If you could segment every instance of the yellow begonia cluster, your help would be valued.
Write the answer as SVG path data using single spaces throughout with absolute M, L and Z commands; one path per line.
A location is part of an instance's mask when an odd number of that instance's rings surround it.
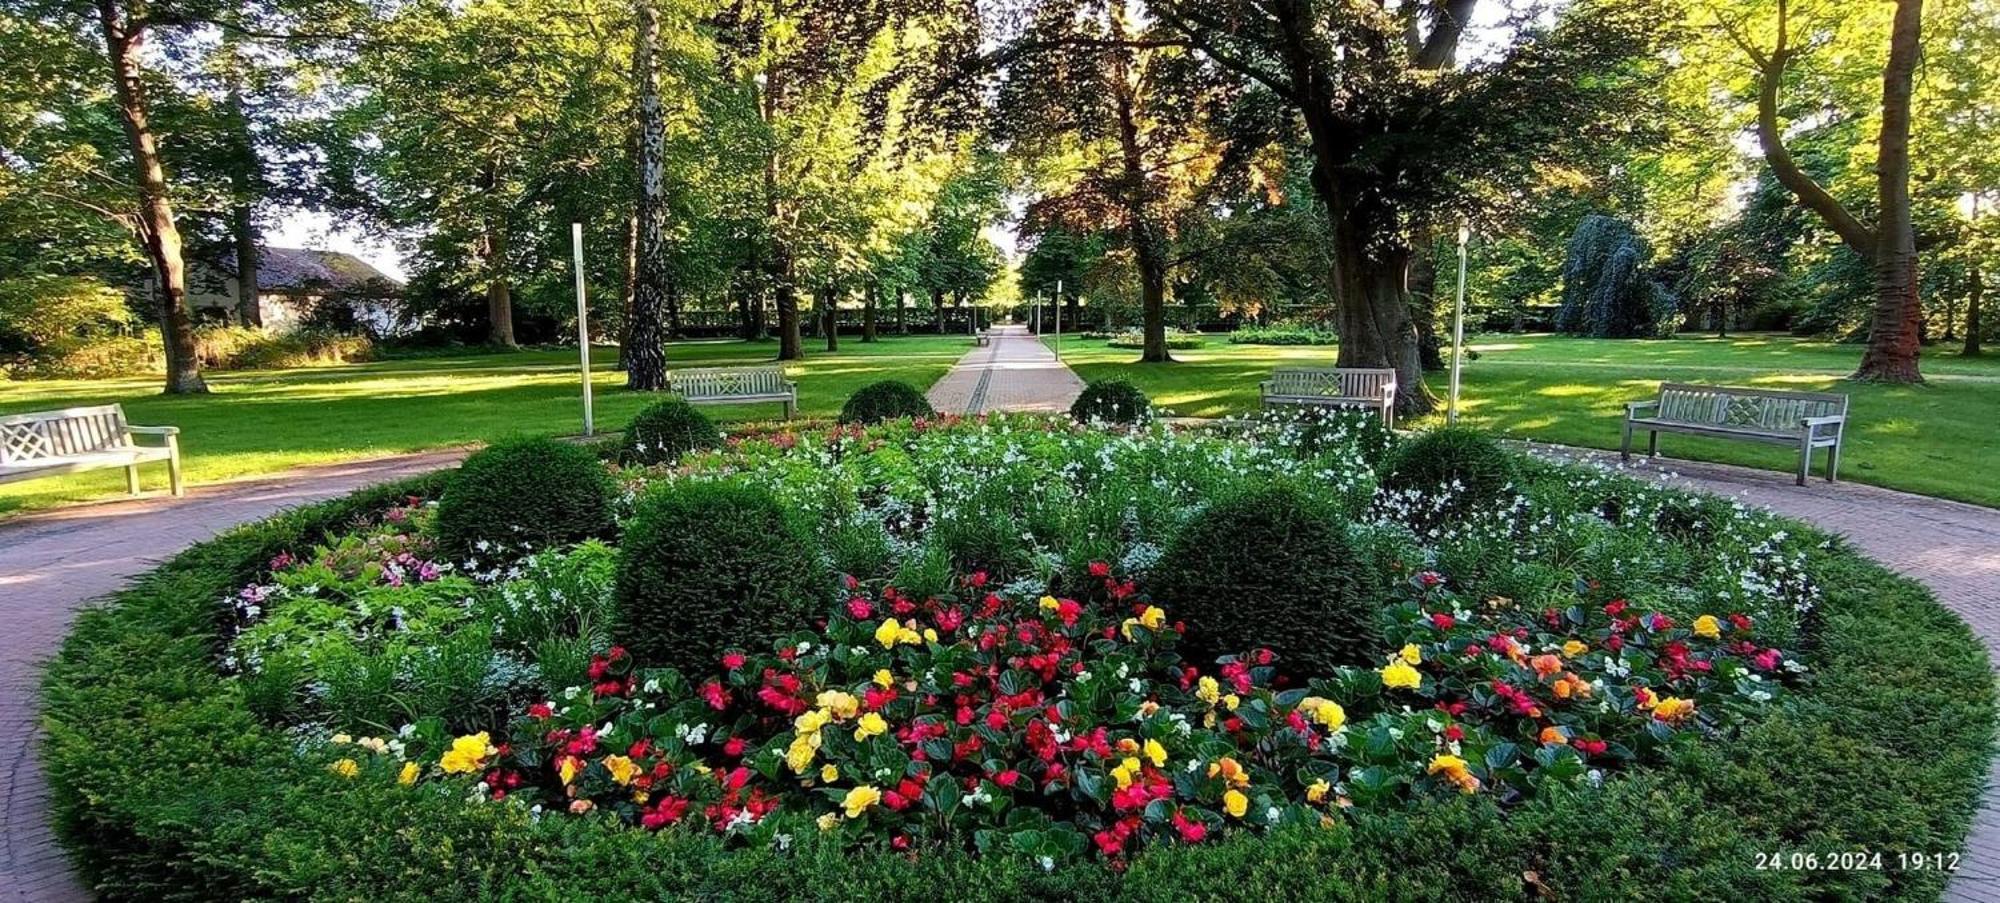
M 462 774 L 475 772 L 484 766 L 486 759 L 497 751 L 491 746 L 489 734 L 483 731 L 476 734 L 457 738 L 441 758 L 440 765 L 447 774 Z

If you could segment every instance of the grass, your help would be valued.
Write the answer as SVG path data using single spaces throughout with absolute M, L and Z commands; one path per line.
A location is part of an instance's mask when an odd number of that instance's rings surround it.
M 198 483 L 271 473 L 298 466 L 482 442 L 517 433 L 579 433 L 582 428 L 574 349 L 442 356 L 285 370 L 208 373 L 211 396 L 175 397 L 160 395 L 156 378 L 0 382 L 0 414 L 119 402 L 133 424 L 179 426 L 188 480 Z M 844 340 L 839 353 L 808 350 L 808 359 L 787 366 L 798 385 L 801 416 L 834 415 L 851 392 L 868 382 L 893 377 L 927 388 L 971 345 L 965 337 L 889 337 L 874 345 Z M 122 470 L 106 470 L 0 486 L 0 516 L 124 493 Z M 596 419 L 600 430 L 618 430 L 654 396 L 624 390 L 624 374 L 614 370 L 616 350 L 599 348 L 592 355 Z M 775 356 L 776 342 L 715 341 L 678 343 L 668 346 L 669 367 L 766 364 Z M 704 407 L 718 420 L 771 419 L 781 415 L 778 405 Z M 152 464 L 141 470 L 147 487 L 164 486 L 164 467 Z
M 1842 479 L 2000 508 L 2000 482 L 1989 477 L 2000 452 L 2000 358 L 1963 358 L 1951 353 L 1934 353 L 1923 362 L 1928 385 L 1912 387 L 1865 384 L 1846 380 L 1859 359 L 1860 347 L 1757 333 L 1721 339 L 1711 337 L 1664 340 L 1596 340 L 1543 335 L 1478 337 L 1467 344 L 1480 358 L 1468 361 L 1463 372 L 1462 418 L 1473 425 L 1540 441 L 1599 448 L 1617 447 L 1624 403 L 1653 397 L 1661 380 L 1849 393 L 1850 419 L 1841 468 Z M 1231 345 L 1213 336 L 1204 348 L 1174 352 L 1178 364 L 1136 367 L 1131 350 L 1106 348 L 1103 342 L 1064 338 L 1063 357 L 1086 379 L 1128 378 L 1172 414 L 1209 417 L 1249 413 L 1259 408 L 1257 382 L 1278 365 L 1330 365 L 1336 352 L 1330 347 Z M 1668 434 L 1660 438 L 1663 454 L 1789 472 L 1797 457 L 1781 447 Z M 1429 383 L 1442 396 L 1446 380 L 1438 374 Z

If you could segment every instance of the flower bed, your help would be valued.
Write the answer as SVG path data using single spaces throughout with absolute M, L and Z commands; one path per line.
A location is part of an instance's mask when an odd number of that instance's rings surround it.
M 64 827 L 92 876 L 116 896 L 173 886 L 220 896 L 806 897 L 1595 896 L 1740 894 L 1775 899 L 1936 893 L 1942 873 L 1898 868 L 1832 872 L 1759 868 L 1759 852 L 1955 851 L 1984 773 L 1993 707 L 1985 655 L 1964 627 L 1921 592 L 1790 523 L 1593 472 L 1520 461 L 1520 484 L 1459 518 L 1449 492 L 1377 489 L 1374 471 L 1393 451 L 1357 421 L 1308 417 L 1267 422 L 1238 437 L 1149 429 L 1115 434 L 1039 419 L 902 423 L 737 439 L 727 449 L 621 474 L 623 519 L 654 495 L 704 481 L 750 486 L 774 496 L 831 575 L 820 621 L 728 647 L 701 669 L 661 670 L 619 648 L 619 543 L 593 540 L 518 556 L 440 562 L 429 535 L 442 477 L 365 493 L 245 529 L 190 550 L 78 625 L 48 681 L 49 763 Z M 1156 599 L 1154 574 L 1181 531 L 1223 497 L 1288 485 L 1350 535 L 1358 569 L 1351 589 L 1380 622 L 1367 661 L 1309 670 L 1254 643 L 1214 660 L 1185 654 L 1206 601 Z

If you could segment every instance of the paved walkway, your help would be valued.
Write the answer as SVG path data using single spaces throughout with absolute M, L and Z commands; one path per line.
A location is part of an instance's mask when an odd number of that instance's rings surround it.
M 972 349 L 957 362 L 949 373 L 932 386 L 928 394 L 933 407 L 941 412 L 971 415 L 1001 411 L 1066 412 L 1085 385 L 1073 370 L 1057 360 L 1052 350 L 1022 325 L 994 327 L 990 347 Z
M 88 900 L 90 896 L 73 874 L 49 826 L 48 789 L 40 774 L 36 752 L 40 678 L 43 661 L 58 649 L 77 611 L 91 600 L 104 596 L 184 547 L 213 536 L 234 525 L 265 517 L 281 509 L 346 494 L 361 487 L 433 470 L 455 463 L 464 451 L 452 450 L 303 468 L 264 478 L 190 488 L 185 498 L 154 496 L 64 509 L 0 522 L 0 669 L 0 762 L 7 762 L 6 784 L 0 791 L 0 902 Z
M 1793 484 L 1790 474 L 1662 458 L 1649 461 L 1635 455 L 1629 473 L 1740 500 L 1845 536 L 1857 549 L 1886 566 L 1927 585 L 1943 605 L 1963 617 L 2000 663 L 2000 510 L 1896 492 L 1857 483 L 1828 484 L 1816 478 L 1802 488 Z M 1987 787 L 1956 874 L 1943 897 L 1955 903 L 2000 903 L 2000 764 L 1988 776 Z M 1539 454 L 1619 464 L 1617 453 L 1542 445 L 1534 447 Z

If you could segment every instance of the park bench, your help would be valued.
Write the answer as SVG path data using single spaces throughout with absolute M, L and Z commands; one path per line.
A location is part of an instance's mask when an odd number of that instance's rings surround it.
M 990 332 L 980 332 L 976 334 L 976 347 L 988 347 L 991 343 L 992 336 Z
M 668 389 L 691 404 L 720 404 L 782 402 L 787 420 L 794 416 L 796 405 L 796 384 L 785 379 L 781 366 L 737 368 L 700 368 L 676 370 L 668 373 Z
M 1377 410 L 1385 425 L 1393 425 L 1394 404 L 1397 390 L 1397 373 L 1393 369 L 1329 368 L 1282 367 L 1273 371 L 1270 378 L 1260 383 L 1262 405 L 1301 405 L 1368 408 Z
M 172 494 L 179 497 L 184 491 L 176 427 L 150 427 L 129 425 L 119 404 L 0 416 L 0 484 L 90 470 L 123 467 L 127 472 L 128 490 L 135 495 L 140 492 L 138 468 L 141 463 L 164 460 L 168 465 Z M 142 445 L 136 443 L 135 436 L 159 437 L 160 445 Z
M 1674 432 L 1795 446 L 1800 450 L 1796 484 L 1804 486 L 1814 450 L 1828 448 L 1826 481 L 1835 482 L 1848 405 L 1847 395 L 1670 383 L 1662 383 L 1657 400 L 1627 404 L 1620 458 L 1629 460 L 1634 429 L 1649 433 L 1648 456 L 1657 456 L 1659 432 Z

